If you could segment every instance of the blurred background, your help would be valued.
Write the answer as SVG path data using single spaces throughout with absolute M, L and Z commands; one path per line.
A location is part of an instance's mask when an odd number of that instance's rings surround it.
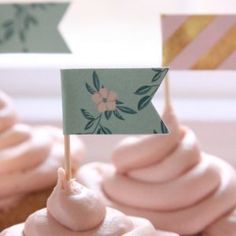
M 62 122 L 60 78 L 60 68 L 109 67 L 157 67 L 162 65 L 164 48 L 161 16 L 172 15 L 219 15 L 236 16 L 236 0 L 218 1 L 200 0 L 196 1 L 184 0 L 145 0 L 132 0 L 128 1 L 120 0 L 102 0 L 98 2 L 93 0 L 73 1 L 59 25 L 59 29 L 73 54 L 14 54 L 0 53 L 0 89 L 9 94 L 13 99 L 22 121 L 33 124 L 48 123 L 61 126 Z M 217 68 L 194 70 L 190 68 L 175 68 L 170 66 L 169 74 L 172 100 L 178 117 L 181 122 L 189 126 L 195 131 L 204 150 L 228 160 L 236 167 L 236 72 L 233 68 L 225 70 Z M 112 136 L 86 136 L 82 137 L 88 147 L 87 157 L 84 162 L 100 160 L 109 161 L 112 149 L 119 139 L 123 139 L 122 135 Z M 163 85 L 153 101 L 159 113 L 163 111 L 164 98 Z M 199 24 L 186 29 L 184 36 L 189 36 Z M 236 37 L 224 43 L 231 45 L 231 41 L 236 42 Z M 180 47 L 182 41 L 177 39 L 176 47 Z M 231 49 L 234 53 L 236 49 L 235 42 Z M 232 27 L 236 27 L 236 17 Z M 216 37 L 220 37 L 215 30 Z M 207 42 L 203 40 L 203 44 Z

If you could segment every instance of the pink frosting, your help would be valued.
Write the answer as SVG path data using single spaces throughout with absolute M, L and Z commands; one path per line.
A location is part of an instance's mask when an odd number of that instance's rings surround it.
M 105 217 L 106 213 L 106 209 L 103 203 L 95 193 L 90 190 L 79 184 L 74 180 L 69 181 L 69 184 L 65 179 L 64 172 L 61 168 L 59 171 L 59 176 L 58 183 L 53 192 L 49 198 L 47 202 L 47 208 L 49 212 L 54 218 L 58 222 L 62 225 L 74 231 L 84 231 L 89 230 L 101 224 Z
M 4 93 L 0 92 L 0 190 L 0 210 L 7 210 L 19 201 L 25 194 L 45 189 L 52 186 L 56 183 L 56 172 L 58 168 L 63 165 L 64 155 L 63 135 L 61 130 L 57 128 L 49 126 L 38 126 L 32 127 L 28 125 L 19 123 L 12 101 Z M 84 150 L 82 142 L 74 136 L 71 141 L 72 143 L 72 151 L 73 169 L 76 170 L 80 159 L 83 154 Z
M 26 224 L 17 225 L 3 231 L 0 235 L 3 236 L 17 236 L 21 235 L 28 236 L 50 236 L 54 235 L 61 236 L 120 236 L 122 235 L 127 236 L 165 236 L 159 234 L 148 220 L 141 218 L 133 217 L 129 217 L 117 210 L 105 206 L 101 199 L 92 191 L 79 184 L 76 180 L 66 181 L 65 177 L 65 173 L 63 169 L 58 169 L 58 182 L 47 202 L 47 209 L 43 209 L 36 212 L 29 216 L 25 223 Z
M 226 162 L 214 156 L 201 152 L 198 143 L 194 134 L 190 129 L 179 125 L 173 113 L 172 109 L 167 109 L 163 118 L 171 131 L 171 135 L 153 135 L 135 138 L 130 138 L 126 139 L 118 146 L 113 155 L 113 159 L 114 166 L 108 164 L 94 163 L 84 166 L 80 171 L 78 177 L 82 183 L 91 188 L 97 190 L 107 205 L 113 206 L 129 214 L 140 216 L 147 218 L 158 228 L 169 231 L 175 232 L 182 235 L 190 235 L 203 232 L 203 235 L 212 236 L 218 236 L 223 235 L 232 236 L 236 236 L 236 215 L 235 211 L 236 205 L 236 179 L 235 170 Z

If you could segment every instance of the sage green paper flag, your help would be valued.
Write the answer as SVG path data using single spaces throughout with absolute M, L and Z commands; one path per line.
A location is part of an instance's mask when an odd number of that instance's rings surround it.
M 0 53 L 25 53 L 29 52 L 34 53 L 66 53 L 70 52 L 66 44 L 59 33 L 58 29 L 58 25 L 69 4 L 70 3 L 39 3 L 35 4 L 21 3 L 10 4 L 0 3 Z
M 157 68 L 153 69 L 78 69 L 62 70 L 61 74 L 63 113 L 64 134 L 139 134 L 162 133 L 168 133 L 168 130 L 153 106 L 151 101 L 166 74 L 168 69 Z

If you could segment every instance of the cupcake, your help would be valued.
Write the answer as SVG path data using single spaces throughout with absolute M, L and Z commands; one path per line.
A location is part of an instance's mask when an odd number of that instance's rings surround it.
M 63 166 L 64 154 L 64 148 L 62 131 L 57 128 L 49 126 L 30 126 L 19 122 L 12 102 L 6 94 L 0 92 L 0 230 L 8 226 L 24 221 L 28 215 L 38 209 L 45 207 L 46 200 L 56 183 L 58 167 Z M 72 164 L 73 171 L 75 172 L 84 149 L 80 140 L 76 138 L 72 138 L 71 142 Z
M 47 201 L 47 208 L 42 209 L 37 211 L 28 217 L 25 223 L 13 226 L 3 231 L 0 235 L 3 236 L 48 236 L 54 235 L 61 236 L 119 236 L 172 236 L 163 232 L 157 232 L 150 222 L 144 218 L 130 217 L 115 209 L 106 207 L 103 202 L 94 191 L 90 190 L 83 186 L 73 179 L 68 181 L 66 180 L 64 171 L 61 167 L 58 171 L 58 181 L 56 186 Z
M 234 168 L 221 159 L 201 151 L 194 133 L 189 128 L 179 124 L 171 108 L 165 110 L 163 119 L 166 123 L 171 131 L 171 135 L 154 135 L 128 138 L 122 141 L 114 151 L 112 158 L 113 164 L 92 163 L 84 166 L 80 171 L 77 176 L 84 185 L 96 190 L 100 195 L 106 205 L 114 207 L 130 215 L 145 217 L 151 221 L 153 225 L 161 229 L 177 233 L 181 235 L 224 236 L 236 236 L 236 176 Z

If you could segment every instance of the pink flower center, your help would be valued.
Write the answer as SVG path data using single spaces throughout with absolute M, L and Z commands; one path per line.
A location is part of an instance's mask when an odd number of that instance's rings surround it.
M 101 100 L 105 103 L 109 102 L 108 101 L 108 99 L 106 98 L 104 98 Z

